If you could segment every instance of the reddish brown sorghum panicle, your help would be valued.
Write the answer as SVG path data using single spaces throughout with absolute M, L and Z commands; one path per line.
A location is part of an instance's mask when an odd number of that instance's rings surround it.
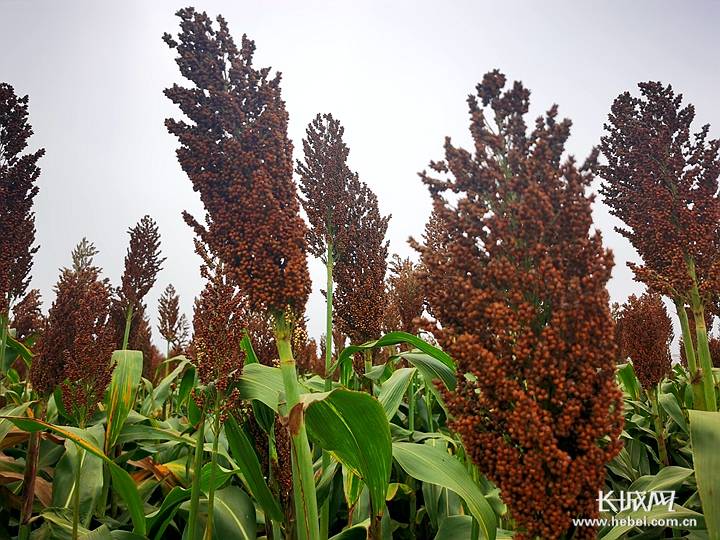
M 590 234 L 592 197 L 585 194 L 592 178 L 590 169 L 595 153 L 582 168 L 563 156 L 571 122 L 557 120 L 557 107 L 535 121 L 534 129 L 528 133 L 524 118 L 529 106 L 529 92 L 518 82 L 505 91 L 505 76 L 496 71 L 487 74 L 468 100 L 474 144 L 473 153 L 445 142 L 445 160 L 429 165 L 441 179 L 421 174 L 434 199 L 434 218 L 426 247 L 421 249 L 429 306 L 441 327 L 433 330 L 440 344 L 456 359 L 459 373 L 457 392 L 445 395 L 453 419 L 450 425 L 460 434 L 470 456 L 499 487 L 517 525 L 516 539 L 557 538 L 571 528 L 571 518 L 597 516 L 597 492 L 604 483 L 605 464 L 619 452 L 622 423 L 622 396 L 615 382 L 615 350 L 606 284 L 612 268 L 612 255 L 603 248 L 599 232 Z M 573 538 L 594 538 L 594 529 L 578 528 Z
M 671 364 L 670 344 L 673 338 L 672 322 L 668 315 L 664 304 L 660 295 L 647 292 L 638 298 L 633 294 L 619 312 L 619 341 L 622 358 L 631 358 L 634 370 L 644 389 L 651 391 L 670 372 Z
M 322 373 L 324 370 L 324 361 L 318 356 L 317 345 L 315 341 L 308 336 L 306 325 L 306 320 L 303 319 L 297 322 L 293 330 L 291 341 L 291 345 L 296 362 L 297 368 L 299 373 L 309 374 Z
M 180 315 L 179 304 L 179 296 L 176 292 L 172 284 L 169 284 L 164 291 L 161 296 L 158 303 L 159 319 L 158 330 L 161 335 L 168 343 L 170 348 L 178 348 L 181 350 L 185 348 L 187 344 L 189 335 L 189 328 L 187 320 L 184 314 Z
M 675 95 L 671 86 L 664 86 L 658 82 L 639 83 L 641 97 L 633 97 L 627 92 L 620 95 L 613 103 L 600 147 L 608 163 L 596 168 L 604 180 L 601 191 L 612 214 L 621 219 L 628 227 L 618 231 L 629 239 L 643 260 L 643 265 L 631 265 L 637 278 L 653 290 L 673 298 L 683 298 L 688 305 L 692 281 L 688 271 L 688 262 L 693 261 L 701 296 L 708 303 L 720 289 L 720 199 L 718 195 L 718 176 L 720 172 L 720 140 L 708 140 L 709 125 L 705 125 L 694 136 L 690 130 L 696 112 L 691 104 L 682 108 L 682 95 Z
M 41 297 L 39 289 L 33 289 L 28 291 L 20 302 L 16 303 L 12 310 L 13 317 L 12 318 L 11 327 L 15 329 L 16 335 L 16 339 L 23 342 L 29 338 L 38 335 L 43 329 L 45 322 L 45 318 L 41 311 Z
M 381 336 L 385 304 L 385 278 L 387 267 L 388 245 L 385 237 L 390 216 L 382 217 L 379 211 L 377 197 L 363 182 L 358 195 L 349 211 L 349 220 L 352 225 L 347 235 L 346 245 L 342 255 L 342 264 L 337 265 L 334 276 L 337 287 L 334 295 L 338 329 L 350 338 L 352 343 L 357 344 L 376 339 Z
M 128 310 L 132 309 L 128 345 L 128 349 L 143 350 L 143 340 L 147 346 L 151 340 L 151 328 L 149 323 L 145 329 L 140 328 L 145 315 L 146 307 L 143 300 L 154 284 L 165 258 L 161 258 L 160 245 L 160 236 L 156 222 L 151 217 L 146 215 L 133 227 L 128 230 L 130 241 L 124 263 L 124 270 L 121 280 L 121 286 L 117 289 L 112 308 L 112 316 L 115 329 L 117 347 L 122 348 L 127 321 Z
M 193 84 L 189 87 L 174 86 L 165 90 L 165 95 L 178 105 L 189 121 L 167 119 L 166 126 L 179 140 L 178 159 L 200 196 L 206 210 L 206 227 L 185 212 L 185 219 L 224 264 L 225 271 L 249 299 L 253 308 L 260 306 L 275 313 L 285 311 L 288 306 L 296 313 L 302 313 L 310 288 L 305 251 L 306 227 L 299 213 L 299 203 L 293 178 L 292 145 L 287 135 L 288 116 L 281 95 L 279 74 L 270 78 L 270 68 L 257 69 L 252 65 L 255 44 L 244 35 L 239 49 L 236 45 L 222 16 L 217 17 L 217 27 L 206 14 L 187 8 L 177 12 L 182 27 L 177 41 L 167 33 L 163 40 L 178 53 L 177 63 L 183 76 Z
M 343 140 L 344 128 L 331 114 L 319 114 L 306 128 L 306 137 L 303 141 L 305 162 L 297 161 L 297 171 L 300 176 L 299 186 L 303 196 L 301 201 L 311 226 L 308 232 L 308 250 L 316 257 L 325 258 L 328 243 L 332 243 L 334 260 L 339 261 L 348 242 L 348 235 L 354 224 L 351 220 L 353 209 L 367 188 L 360 181 L 357 173 L 352 172 L 347 164 L 349 149 Z
M 387 330 L 401 330 L 413 334 L 417 333 L 419 329 L 419 320 L 423 311 L 425 297 L 421 280 L 419 267 L 408 258 L 402 259 L 396 254 L 390 264 L 390 274 L 388 278 L 388 299 L 387 306 L 396 316 L 399 324 L 396 328 L 388 327 Z
M 100 279 L 100 269 L 92 265 L 92 254 L 96 253 L 92 245 L 85 241 L 73 252 L 73 269 L 63 269 L 55 289 L 56 298 L 49 311 L 46 328 L 39 341 L 36 355 L 31 366 L 31 380 L 34 389 L 42 395 L 49 395 L 58 384 L 62 384 L 64 406 L 81 425 L 89 418 L 102 398 L 112 373 L 111 355 L 114 348 L 112 327 L 109 320 L 111 289 L 109 281 Z
M 5 317 L 13 300 L 22 297 L 28 286 L 32 259 L 38 248 L 32 246 L 35 239 L 34 215 L 32 211 L 33 199 L 39 190 L 35 183 L 41 172 L 36 162 L 44 155 L 44 149 L 22 155 L 33 132 L 28 120 L 28 97 L 18 97 L 15 93 L 13 87 L 5 83 L 0 83 L 0 261 L 0 318 Z

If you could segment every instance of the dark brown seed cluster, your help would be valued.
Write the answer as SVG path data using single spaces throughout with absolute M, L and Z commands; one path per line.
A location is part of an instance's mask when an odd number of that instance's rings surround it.
M 639 297 L 632 295 L 621 309 L 618 317 L 620 356 L 623 360 L 629 357 L 632 361 L 635 372 L 643 387 L 650 392 L 671 371 L 671 360 L 670 347 L 673 337 L 672 321 L 659 294 L 646 293 Z
M 360 192 L 349 212 L 351 226 L 340 264 L 336 267 L 334 275 L 336 284 L 334 299 L 338 330 L 350 338 L 351 342 L 357 344 L 381 337 L 385 307 L 385 279 L 387 268 L 388 244 L 385 237 L 390 216 L 382 217 L 379 210 L 377 197 L 363 182 Z
M 682 106 L 682 95 L 676 95 L 671 86 L 664 86 L 658 82 L 639 83 L 640 98 L 624 92 L 614 102 L 600 147 L 608 163 L 597 169 L 604 180 L 602 192 L 612 213 L 623 221 L 627 227 L 619 230 L 633 245 L 643 260 L 643 265 L 631 265 L 637 278 L 656 292 L 685 300 L 692 284 L 687 268 L 688 260 L 694 261 L 701 295 L 706 301 L 716 297 L 720 288 L 720 201 L 718 195 L 718 176 L 720 172 L 720 141 L 708 139 L 709 126 L 705 125 L 695 135 L 691 132 L 695 111 L 692 105 Z
M 192 349 L 200 381 L 204 384 L 214 384 L 219 392 L 224 395 L 241 374 L 244 361 L 244 354 L 241 350 L 240 343 L 244 335 L 247 311 L 247 301 L 245 297 L 227 275 L 221 262 L 207 260 L 202 268 L 202 274 L 207 280 L 205 287 L 195 301 L 193 324 L 194 331 Z
M 121 348 L 124 337 L 128 308 L 133 309 L 128 345 L 129 349 L 141 350 L 147 354 L 151 354 L 151 326 L 145 315 L 146 307 L 143 300 L 154 284 L 165 258 L 161 258 L 160 245 L 160 236 L 156 222 L 151 217 L 146 215 L 133 227 L 128 230 L 130 241 L 124 263 L 124 271 L 112 305 L 112 316 L 116 337 L 116 347 Z M 145 356 L 144 369 L 146 374 L 153 373 L 150 367 L 150 357 Z
M 35 183 L 41 172 L 36 162 L 45 154 L 43 149 L 22 155 L 33 132 L 28 120 L 28 97 L 18 97 L 15 93 L 13 87 L 5 83 L 0 83 L 0 261 L 0 316 L 6 316 L 13 301 L 22 297 L 28 286 L 32 259 L 38 248 L 32 246 L 35 239 L 34 215 L 32 211 L 33 199 L 39 190 Z
M 409 258 L 402 259 L 396 254 L 390 264 L 390 272 L 387 285 L 387 308 L 385 325 L 387 331 L 400 330 L 413 334 L 418 332 L 420 325 L 420 318 L 423 312 L 425 300 L 419 265 L 412 262 Z
M 199 236 L 223 262 L 227 273 L 256 307 L 275 312 L 284 311 L 289 305 L 295 313 L 302 313 L 310 290 L 310 284 L 305 253 L 306 227 L 299 213 L 299 202 L 293 177 L 292 144 L 287 135 L 288 116 L 281 95 L 279 74 L 270 78 L 270 68 L 257 69 L 253 66 L 254 42 L 243 36 L 240 49 L 236 45 L 222 16 L 217 17 L 217 26 L 206 14 L 187 8 L 176 12 L 182 26 L 177 41 L 167 33 L 163 40 L 179 54 L 176 60 L 182 75 L 192 83 L 189 87 L 174 86 L 165 90 L 165 95 L 178 105 L 188 120 L 166 120 L 166 127 L 181 141 L 176 156 L 199 194 L 206 210 L 205 226 L 185 212 L 185 218 Z
M 37 345 L 37 352 L 31 367 L 31 380 L 34 390 L 43 395 L 51 394 L 58 385 L 62 386 L 64 408 L 82 425 L 94 412 L 110 381 L 112 371 L 111 356 L 114 346 L 113 330 L 109 316 L 112 291 L 108 279 L 100 279 L 100 269 L 93 265 L 92 258 L 96 252 L 93 245 L 84 240 L 73 252 L 73 268 L 64 268 L 55 289 L 56 298 L 49 311 L 46 328 Z
M 311 226 L 308 232 L 308 249 L 314 256 L 324 258 L 329 241 L 333 244 L 335 261 L 340 263 L 343 252 L 348 243 L 348 236 L 354 225 L 351 216 L 358 200 L 362 199 L 367 188 L 359 179 L 358 174 L 351 171 L 347 163 L 349 149 L 343 140 L 344 128 L 331 114 L 319 114 L 306 128 L 306 136 L 303 140 L 304 162 L 298 161 L 296 170 L 300 176 L 299 186 L 303 196 L 301 201 Z
M 179 301 L 179 296 L 172 284 L 169 284 L 164 291 L 159 299 L 158 306 L 159 315 L 158 326 L 158 330 L 161 335 L 168 343 L 172 350 L 184 350 L 188 344 L 189 332 L 189 326 L 186 318 L 184 314 L 180 314 Z
M 42 332 L 45 324 L 45 318 L 42 313 L 41 308 L 42 303 L 39 289 L 32 289 L 25 294 L 21 301 L 15 304 L 12 310 L 13 315 L 11 325 L 15 330 L 17 340 L 24 342 L 30 337 L 37 336 Z
M 496 71 L 487 74 L 468 99 L 474 148 L 471 153 L 445 140 L 445 161 L 430 163 L 435 175 L 421 174 L 434 198 L 434 214 L 421 255 L 430 310 L 441 326 L 434 330 L 441 345 L 456 359 L 459 373 L 457 392 L 445 395 L 453 418 L 450 426 L 461 435 L 470 456 L 499 487 L 517 525 L 519 539 L 560 538 L 571 526 L 571 518 L 597 516 L 597 493 L 604 483 L 605 464 L 619 452 L 622 426 L 622 396 L 615 382 L 615 347 L 606 285 L 612 269 L 612 254 L 604 249 L 599 232 L 592 233 L 591 198 L 585 193 L 591 181 L 594 153 L 582 167 L 563 155 L 571 122 L 558 120 L 555 106 L 528 131 L 524 118 L 529 106 L 529 93 L 519 81 L 505 91 L 505 76 Z M 595 538 L 593 528 L 575 530 L 575 538 Z

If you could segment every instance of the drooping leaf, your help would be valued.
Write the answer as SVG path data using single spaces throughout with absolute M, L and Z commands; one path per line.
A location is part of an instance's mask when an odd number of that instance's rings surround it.
M 313 401 L 306 406 L 305 419 L 309 435 L 324 449 L 331 453 L 335 458 L 363 480 L 369 490 L 373 511 L 377 516 L 384 507 L 386 490 L 389 482 L 392 462 L 392 444 L 388 420 L 380 403 L 369 394 L 339 388 L 326 394 L 319 394 L 322 398 Z
M 265 480 L 261 465 L 252 444 L 243 430 L 237 423 L 234 417 L 230 416 L 225 424 L 225 430 L 231 454 L 241 471 L 247 487 L 265 513 L 274 520 L 283 521 L 283 513 L 277 500 L 270 490 Z
M 113 447 L 130 411 L 134 407 L 138 386 L 142 377 L 143 363 L 142 351 L 132 350 L 117 350 L 112 353 L 112 361 L 115 366 L 113 372 L 111 382 L 105 400 L 107 423 L 104 448 L 106 453 Z
M 417 370 L 414 368 L 401 368 L 393 372 L 389 379 L 382 384 L 381 390 L 378 399 L 382 406 L 389 421 L 395 415 L 404 397 Z
M 489 540 L 494 540 L 496 536 L 497 520 L 491 506 L 464 466 L 444 449 L 422 444 L 395 442 L 393 446 L 393 456 L 406 473 L 420 481 L 435 484 L 450 489 L 462 497 L 471 513 L 477 522 L 484 537 Z
M 218 540 L 238 539 L 243 540 L 255 540 L 257 536 L 257 525 L 254 505 L 249 496 L 237 486 L 230 486 L 216 492 L 214 496 L 214 537 Z
M 720 412 L 713 412 L 690 410 L 690 431 L 696 479 L 709 536 L 711 538 L 720 538 Z
M 92 454 L 102 459 L 108 466 L 113 482 L 114 488 L 124 501 L 133 522 L 135 532 L 141 535 L 145 535 L 145 519 L 143 505 L 134 482 L 128 473 L 105 455 L 101 449 L 64 426 L 57 426 L 40 420 L 20 417 L 6 417 L 21 429 L 29 432 L 49 430 L 73 442 Z
M 449 355 L 443 351 L 433 346 L 414 335 L 403 332 L 398 331 L 388 333 L 377 340 L 368 342 L 360 345 L 353 345 L 345 348 L 340 354 L 336 362 L 330 369 L 330 373 L 333 373 L 336 368 L 341 365 L 345 365 L 356 353 L 368 350 L 390 346 L 404 344 L 409 344 L 432 357 L 440 361 L 448 367 L 451 371 L 455 372 L 455 364 Z

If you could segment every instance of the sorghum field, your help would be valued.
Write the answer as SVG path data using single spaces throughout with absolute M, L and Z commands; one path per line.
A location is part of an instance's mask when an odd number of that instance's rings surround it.
M 10 83 L 0 83 L 0 538 L 43 539 L 323 540 L 384 539 L 720 539 L 720 337 L 712 333 L 720 313 L 720 145 L 698 111 L 668 82 L 641 82 L 615 98 L 596 148 L 580 159 L 569 157 L 570 123 L 553 104 L 537 119 L 529 114 L 530 91 L 497 70 L 486 72 L 467 98 L 469 147 L 438 136 L 438 160 L 419 175 L 434 208 L 425 229 L 411 239 L 416 258 L 391 257 L 386 237 L 389 218 L 380 212 L 377 196 L 349 165 L 343 123 L 331 114 L 317 114 L 300 143 L 291 143 L 280 75 L 254 62 L 255 42 L 230 30 L 224 18 L 187 7 L 177 12 L 178 27 L 162 37 L 177 61 L 177 83 L 164 91 L 177 113 L 166 121 L 168 145 L 204 205 L 204 215 L 182 214 L 193 234 L 205 285 L 188 317 L 181 313 L 179 293 L 169 284 L 159 300 L 159 320 L 150 320 L 147 296 L 165 265 L 159 227 L 151 215 L 129 224 L 123 278 L 111 284 L 96 263 L 97 249 L 89 239 L 80 240 L 57 279 L 52 300 L 28 287 L 37 246 L 33 206 L 44 150 L 32 151 L 32 97 L 19 95 Z M 600 195 L 640 257 L 631 270 L 646 292 L 611 306 L 607 285 L 614 265 L 612 252 L 592 223 L 593 183 L 599 181 Z M 319 343 L 308 337 L 306 303 L 311 290 L 307 261 L 318 258 L 326 268 L 324 334 Z M 680 329 L 679 359 L 670 355 L 676 327 Z

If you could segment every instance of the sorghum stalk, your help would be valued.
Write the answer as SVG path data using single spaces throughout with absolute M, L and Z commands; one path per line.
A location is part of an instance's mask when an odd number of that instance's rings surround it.
M 122 350 L 127 350 L 128 346 L 131 326 L 133 314 L 133 306 L 129 305 L 126 312 L 126 316 L 124 334 L 122 346 Z
M 693 397 L 693 405 L 696 409 L 705 410 L 706 406 L 705 402 L 704 389 L 701 380 L 696 377 L 697 371 L 697 366 L 692 337 L 687 314 L 683 300 L 676 299 L 675 304 L 677 313 L 680 323 L 683 341 L 683 346 L 687 361 Z
M 198 515 L 201 490 L 200 484 L 204 442 L 205 412 L 203 408 L 196 437 L 196 442 L 193 469 L 193 478 L 191 490 L 191 502 L 188 523 L 189 532 L 188 537 L 189 540 L 196 540 L 196 533 L 197 515 Z
M 328 239 L 327 243 L 326 264 L 326 273 L 327 277 L 326 288 L 326 321 L 325 344 L 325 391 L 328 392 L 332 390 L 332 380 L 329 374 L 332 361 L 332 350 L 333 308 L 332 304 L 333 292 L 333 268 L 334 264 L 333 251 L 333 241 Z M 330 496 L 324 502 L 321 508 L 320 519 L 320 526 L 321 540 L 328 540 L 330 520 L 329 516 Z M 327 451 L 323 450 L 322 459 L 322 466 L 323 472 L 330 466 L 330 456 Z
M 214 507 L 215 484 L 217 463 L 218 447 L 221 427 L 220 422 L 220 406 L 218 397 L 216 397 L 215 406 L 214 424 L 213 427 L 214 436 L 211 459 L 211 471 L 210 484 L 208 494 L 208 517 L 204 540 L 212 540 L 213 535 L 214 517 L 213 513 Z M 218 396 L 217 391 L 215 396 Z
M 320 538 L 318 513 L 311 452 L 302 413 L 293 417 L 292 410 L 299 402 L 299 388 L 295 364 L 291 346 L 292 329 L 285 313 L 277 313 L 275 317 L 275 333 L 287 404 L 287 411 L 291 418 L 290 431 L 292 442 L 292 456 L 294 479 L 293 483 L 294 501 L 296 514 L 298 538 L 302 540 L 316 540 Z M 293 418 L 297 421 L 297 425 L 293 425 Z
M 688 271 L 692 279 L 691 298 L 691 305 L 694 319 L 697 342 L 697 349 L 699 362 L 702 373 L 702 383 L 705 400 L 705 409 L 712 412 L 717 411 L 717 403 L 714 385 L 712 360 L 710 354 L 709 345 L 705 320 L 704 306 L 699 293 L 694 261 L 690 259 L 688 265 Z
M 659 385 L 646 391 L 652 404 L 653 409 L 652 413 L 658 447 L 658 453 L 660 461 L 664 467 L 669 465 L 666 441 L 665 441 L 663 420 L 658 402 L 658 394 L 660 386 Z
M 29 522 L 32 516 L 32 512 L 35 495 L 35 481 L 37 473 L 39 454 L 40 432 L 32 432 L 29 437 L 28 448 L 26 456 L 26 463 L 23 480 L 24 490 L 24 498 L 21 513 L 19 538 L 22 540 L 29 538 L 31 527 Z M 38 416 L 42 416 L 42 402 L 40 402 Z
M 9 322 L 9 313 L 0 314 L 0 370 L 4 363 L 5 358 L 7 338 L 8 334 Z
M 76 446 L 77 455 L 76 460 L 75 483 L 73 497 L 73 520 L 72 524 L 73 530 L 72 536 L 74 540 L 78 540 L 78 530 L 80 506 L 80 482 L 81 478 L 82 456 L 83 449 L 79 446 Z

